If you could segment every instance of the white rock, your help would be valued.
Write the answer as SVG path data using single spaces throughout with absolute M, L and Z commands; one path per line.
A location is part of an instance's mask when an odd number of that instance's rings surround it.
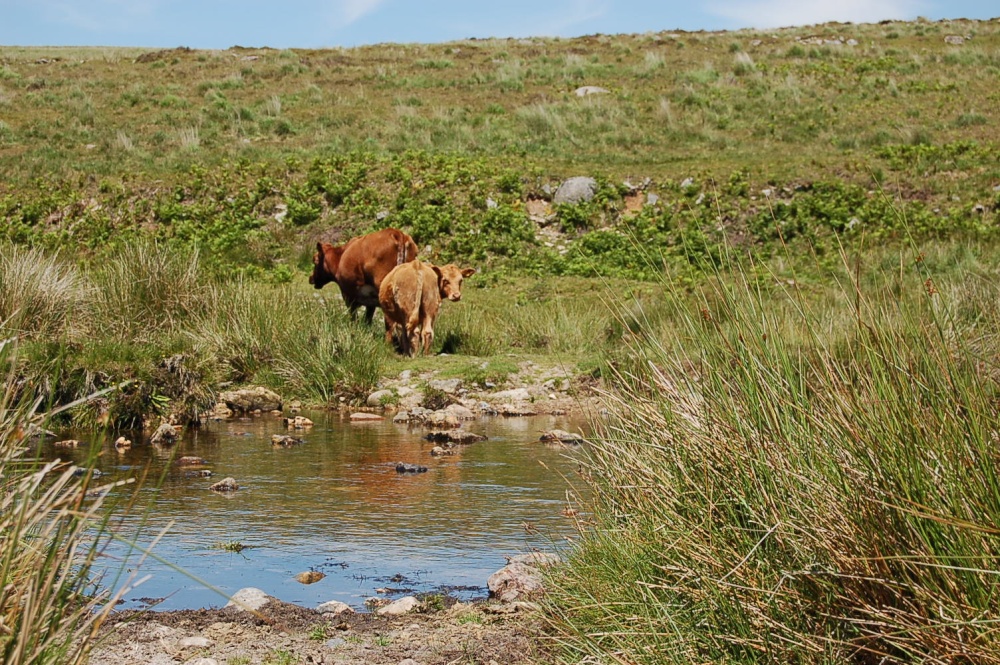
M 347 604 L 336 600 L 332 600 L 321 604 L 316 608 L 319 613 L 338 615 L 344 613 L 354 613 L 354 610 Z
M 609 90 L 598 86 L 581 86 L 575 90 L 575 96 L 582 97 L 594 94 L 605 94 L 609 93 Z
M 243 610 L 258 610 L 274 598 L 257 588 L 247 587 L 236 592 L 225 607 L 235 606 Z
M 376 614 L 387 616 L 396 616 L 405 614 L 417 608 L 420 604 L 418 600 L 412 596 L 407 596 L 377 610 Z
M 530 392 L 524 388 L 518 388 L 514 389 L 499 391 L 489 396 L 492 401 L 530 401 L 532 397 Z
M 188 636 L 180 639 L 177 644 L 182 648 L 203 648 L 211 646 L 213 642 L 207 638 L 200 636 Z

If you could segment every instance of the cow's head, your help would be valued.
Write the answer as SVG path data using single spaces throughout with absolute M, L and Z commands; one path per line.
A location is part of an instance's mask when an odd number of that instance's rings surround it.
M 462 269 L 452 263 L 444 266 L 431 266 L 438 278 L 438 284 L 441 298 L 456 302 L 462 298 L 461 289 L 464 278 L 470 277 L 476 273 L 476 269 L 470 268 Z
M 329 243 L 321 242 L 317 242 L 317 247 L 313 258 L 314 268 L 308 282 L 318 289 L 335 280 L 336 272 L 339 266 L 340 258 L 343 252 L 343 247 L 335 247 Z

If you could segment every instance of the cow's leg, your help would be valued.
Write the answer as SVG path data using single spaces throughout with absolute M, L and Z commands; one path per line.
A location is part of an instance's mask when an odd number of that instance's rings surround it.
M 365 314 L 365 323 L 368 325 L 372 325 L 375 308 L 375 305 L 366 305 L 365 308 L 366 309 Z
M 434 336 L 434 332 L 432 327 L 429 323 L 425 323 L 422 333 L 423 343 L 423 355 L 429 355 Z

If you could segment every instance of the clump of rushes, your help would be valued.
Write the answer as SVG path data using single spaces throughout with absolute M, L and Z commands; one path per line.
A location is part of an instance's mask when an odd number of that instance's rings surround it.
M 100 528 L 105 514 L 100 496 L 90 497 L 90 474 L 76 475 L 73 467 L 55 462 L 44 464 L 34 463 L 24 457 L 28 439 L 41 420 L 35 413 L 35 404 L 26 404 L 17 397 L 13 378 L 8 375 L 0 390 L 0 572 L 4 587 L 0 591 L 0 661 L 7 664 L 36 663 L 81 663 L 86 657 L 97 628 L 114 607 L 116 598 L 106 593 L 93 594 L 91 571 L 101 548 Z M 1 341 L 0 364 L 6 364 L 12 354 L 10 341 Z
M 998 408 L 996 370 L 1000 321 L 994 308 L 967 307 L 972 302 L 997 302 L 997 281 L 967 279 L 938 285 L 919 254 L 910 269 L 863 278 L 853 266 L 842 273 L 842 292 L 806 299 L 800 287 L 740 272 L 691 296 L 673 291 L 665 298 L 659 335 L 632 338 L 631 362 L 617 363 L 608 419 L 602 424 L 587 469 L 595 491 L 595 528 L 586 532 L 554 586 L 547 605 L 571 663 L 589 657 L 634 663 L 740 662 L 972 662 L 1000 663 L 998 576 L 1000 572 L 1000 468 L 996 463 Z

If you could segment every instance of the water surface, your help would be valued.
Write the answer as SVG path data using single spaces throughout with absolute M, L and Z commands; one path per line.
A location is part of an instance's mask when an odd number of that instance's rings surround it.
M 463 426 L 490 439 L 461 448 L 455 456 L 433 457 L 423 428 L 382 421 L 358 424 L 332 412 L 304 413 L 316 423 L 312 429 L 290 433 L 278 417 L 266 416 L 211 423 L 190 432 L 171 449 L 139 444 L 120 454 L 106 441 L 97 467 L 105 474 L 99 482 L 146 475 L 135 506 L 114 527 L 116 533 L 147 548 L 163 532 L 152 550 L 162 561 L 141 557 L 119 541 L 108 547 L 106 585 L 115 586 L 114 575 L 121 570 L 151 577 L 126 594 L 124 606 L 175 609 L 221 606 L 238 589 L 251 585 L 288 602 L 309 606 L 338 599 L 358 609 L 381 588 L 395 590 L 381 594 L 391 598 L 409 593 L 451 592 L 463 599 L 487 596 L 486 578 L 505 564 L 505 557 L 536 548 L 552 552 L 575 534 L 573 520 L 564 516 L 568 492 L 583 488 L 577 475 L 579 450 L 539 443 L 540 432 L 555 428 L 581 432 L 585 423 L 565 416 L 487 417 Z M 214 476 L 205 479 L 173 463 L 178 456 L 205 457 Z M 235 477 L 241 489 L 229 495 L 209 491 L 207 486 L 227 476 Z M 273 447 L 270 435 L 278 433 L 302 437 L 304 444 L 288 448 Z M 308 569 L 324 573 L 327 577 L 309 586 L 298 583 L 293 576 Z M 397 461 L 427 466 L 427 473 L 397 474 Z M 85 456 L 85 452 L 46 448 L 46 456 Z M 234 553 L 222 545 L 240 543 L 245 549 Z

